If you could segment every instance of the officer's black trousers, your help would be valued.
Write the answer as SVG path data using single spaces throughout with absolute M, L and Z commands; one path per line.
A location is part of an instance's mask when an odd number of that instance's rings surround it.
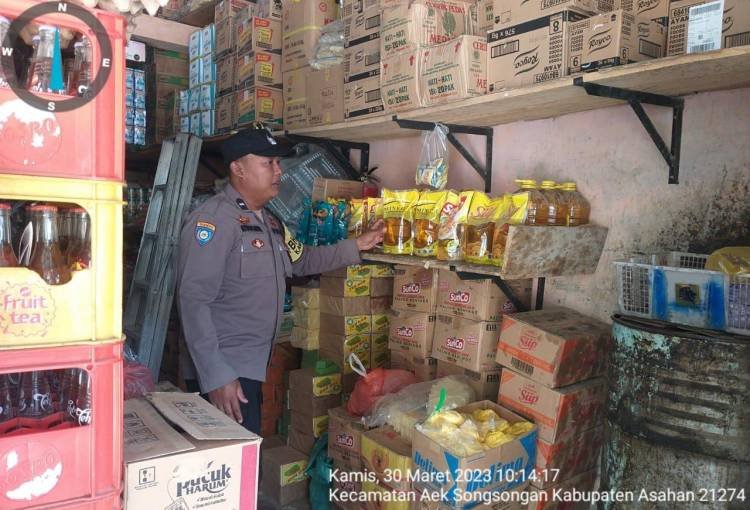
M 247 404 L 240 402 L 240 406 L 243 419 L 242 425 L 247 429 L 260 436 L 261 430 L 261 417 L 262 395 L 262 382 L 250 379 L 240 377 L 239 381 L 245 396 L 248 401 Z M 193 379 L 185 380 L 186 388 L 189 393 L 199 392 L 200 388 L 197 380 Z M 202 394 L 203 398 L 208 399 L 207 394 Z

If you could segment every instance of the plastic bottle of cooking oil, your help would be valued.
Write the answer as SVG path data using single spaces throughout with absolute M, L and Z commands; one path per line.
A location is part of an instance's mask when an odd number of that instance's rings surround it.
M 567 201 L 555 182 L 550 180 L 544 180 L 541 184 L 541 191 L 549 202 L 548 213 L 548 225 L 563 226 L 567 225 Z
M 575 182 L 565 182 L 560 185 L 561 190 L 567 204 L 567 226 L 578 226 L 588 224 L 590 215 L 590 204 L 582 194 L 577 191 L 577 187 Z
M 544 226 L 548 225 L 548 218 L 549 202 L 541 191 L 537 189 L 537 184 L 535 180 L 521 179 L 515 181 L 519 188 L 515 193 L 520 193 L 525 192 L 529 194 L 529 199 L 527 208 L 528 210 L 525 225 L 531 225 Z

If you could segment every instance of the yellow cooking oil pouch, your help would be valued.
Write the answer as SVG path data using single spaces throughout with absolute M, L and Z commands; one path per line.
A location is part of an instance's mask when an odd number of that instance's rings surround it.
M 413 251 L 413 216 L 414 208 L 419 196 L 419 190 L 392 190 L 384 189 L 382 193 L 383 209 L 383 217 L 385 224 L 385 232 L 383 242 L 384 252 L 389 254 L 412 255 Z
M 502 201 L 491 197 L 481 192 L 475 192 L 472 198 L 468 213 L 466 217 L 465 240 L 463 247 L 463 258 L 468 262 L 479 264 L 489 264 L 491 254 L 494 230 L 494 215 L 497 206 L 502 205 Z
M 441 212 L 438 233 L 438 243 L 437 258 L 440 260 L 455 261 L 462 260 L 461 246 L 464 238 L 464 230 L 466 218 L 474 191 L 466 191 L 458 193 L 449 190 L 446 196 L 445 202 Z
M 495 221 L 495 225 L 490 263 L 497 266 L 502 266 L 509 229 L 509 225 L 516 225 L 525 224 L 528 212 L 529 197 L 529 193 L 517 193 L 515 194 L 508 194 L 503 197 L 503 206 L 496 210 Z
M 414 255 L 425 257 L 434 257 L 437 253 L 438 235 L 438 231 L 441 213 L 448 192 L 438 191 L 422 191 L 414 207 L 414 217 L 413 228 L 414 232 L 413 251 Z

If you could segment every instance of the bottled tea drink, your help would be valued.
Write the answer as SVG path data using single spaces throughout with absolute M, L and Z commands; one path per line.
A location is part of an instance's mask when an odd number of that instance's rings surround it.
M 32 59 L 32 66 L 29 73 L 29 90 L 33 92 L 52 92 L 50 87 L 51 83 L 52 65 L 54 46 L 54 37 L 56 29 L 54 26 L 44 25 L 39 27 L 39 43 L 34 52 Z
M 11 208 L 9 204 L 5 203 L 0 203 L 0 267 L 18 267 L 18 262 L 12 246 L 10 218 Z
M 82 39 L 74 44 L 74 60 L 70 76 L 68 80 L 68 95 L 83 97 L 91 84 L 92 70 L 92 50 L 91 41 L 83 35 Z
M 53 408 L 51 394 L 51 390 L 47 376 L 44 371 L 33 371 L 23 373 L 20 380 L 18 400 L 18 415 L 22 417 L 37 418 L 42 418 L 53 413 Z
M 67 257 L 67 252 L 71 238 L 72 228 L 72 216 L 69 207 L 58 207 L 58 244 L 63 255 Z
M 15 412 L 13 404 L 13 397 L 11 389 L 11 383 L 8 374 L 0 374 L 0 424 L 15 417 L 14 411 Z
M 35 205 L 30 208 L 34 232 L 35 241 L 28 267 L 39 274 L 45 282 L 51 285 L 58 285 L 67 283 L 71 278 L 71 272 L 60 250 L 57 231 L 57 207 L 49 205 Z
M 71 221 L 71 235 L 67 253 L 67 263 L 69 268 L 73 271 L 85 269 L 89 267 L 91 259 L 90 234 L 90 219 L 86 210 L 80 207 L 76 207 L 69 210 Z
M 543 193 L 537 189 L 537 184 L 535 180 L 521 179 L 517 179 L 516 182 L 519 188 L 515 193 L 528 193 L 529 197 L 527 208 L 526 225 L 531 225 L 544 226 L 548 225 L 548 219 L 549 203 Z
M 568 210 L 567 215 L 567 226 L 578 226 L 588 224 L 590 217 L 590 205 L 586 198 L 577 190 L 576 182 L 566 182 L 561 184 L 562 194 L 565 199 Z
M 541 182 L 541 191 L 549 203 L 548 212 L 548 225 L 563 226 L 567 224 L 567 202 L 561 191 L 559 191 L 555 182 L 550 180 L 546 180 Z
M 67 385 L 63 392 L 67 401 L 66 407 L 63 412 L 65 421 L 73 422 L 78 425 L 88 425 L 92 420 L 91 411 L 91 380 L 86 370 L 76 368 L 70 370 L 70 377 L 66 379 Z M 63 405 L 61 401 L 61 409 Z

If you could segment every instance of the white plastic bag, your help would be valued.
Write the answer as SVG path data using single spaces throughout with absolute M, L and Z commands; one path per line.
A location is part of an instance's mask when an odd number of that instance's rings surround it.
M 416 185 L 427 185 L 435 189 L 443 189 L 447 186 L 448 168 L 448 143 L 447 136 L 450 130 L 444 125 L 436 122 L 435 127 L 432 131 L 422 133 L 422 148 L 416 174 Z

